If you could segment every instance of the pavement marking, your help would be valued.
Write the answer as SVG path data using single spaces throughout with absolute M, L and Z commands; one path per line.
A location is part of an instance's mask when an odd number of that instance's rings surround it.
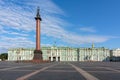
M 55 67 L 53 68 L 58 69 L 66 68 L 69 69 L 67 68 L 71 69 L 73 67 Z
M 74 68 L 83 76 L 85 76 L 83 77 L 87 79 L 85 80 L 99 80 L 99 79 L 93 76 L 87 72 L 80 68 L 72 64 L 69 64 Z
M 23 76 L 16 79 L 17 80 L 25 80 L 30 77 L 32 76 L 45 70 L 56 65 L 56 64 L 52 65 L 51 65 L 47 67 L 45 67 L 41 69 L 35 71 Z
M 70 71 L 66 70 L 46 70 L 43 72 L 77 72 L 73 70 L 68 70 Z
M 117 72 L 109 71 L 86 71 L 89 72 L 100 73 L 115 73 Z
M 105 69 L 113 71 L 118 72 L 120 73 L 120 70 L 113 69 L 108 67 L 103 67 L 101 68 L 105 68 Z
M 0 71 L 4 71 L 13 69 L 25 67 L 30 67 L 34 65 L 28 65 L 26 66 L 16 67 L 12 67 L 8 68 L 0 69 Z
M 9 70 L 9 72 L 14 71 L 18 72 L 17 71 L 23 72 L 21 71 L 37 71 L 35 70 Z

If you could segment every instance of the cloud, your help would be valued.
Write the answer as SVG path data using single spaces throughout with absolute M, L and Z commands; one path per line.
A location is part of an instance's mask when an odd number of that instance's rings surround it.
M 39 0 L 41 1 L 35 0 L 19 0 L 21 1 L 15 0 L 0 0 L 0 27 L 1 33 L 0 31 L 1 40 L 0 38 L 1 48 L 0 46 L 1 50 L 2 48 L 6 48 L 23 47 L 29 47 L 27 46 L 31 47 L 29 46 L 30 44 L 32 48 L 33 47 L 35 46 L 35 42 L 34 42 L 29 38 L 34 38 L 34 34 L 32 34 L 36 32 L 34 32 L 35 30 L 35 20 L 34 18 L 36 14 L 36 10 L 37 6 L 40 6 L 41 12 L 40 12 L 43 19 L 43 20 L 42 24 L 44 25 L 43 27 L 47 26 L 48 24 L 43 22 L 47 22 L 51 24 L 53 23 L 57 23 L 61 24 L 60 23 L 59 21 L 55 21 L 57 20 L 61 20 L 61 19 L 54 16 L 62 14 L 63 14 L 63 11 L 56 5 L 51 1 L 49 0 Z M 52 21 L 52 23 L 50 23 L 47 19 L 52 20 L 52 18 L 54 17 L 55 20 L 56 18 L 56 20 Z M 1 35 L 6 34 L 3 36 Z M 53 16 L 53 17 L 52 17 L 49 16 Z M 13 29 L 15 30 L 10 30 Z M 31 33 L 32 31 L 33 33 Z M 32 35 L 29 35 L 30 34 Z
M 26 37 L 30 35 L 28 34 L 21 33 L 15 32 L 9 32 L 8 34 L 14 35 L 17 36 L 25 36 Z
M 89 35 L 84 35 L 86 36 L 80 35 L 75 34 L 75 35 L 71 33 L 65 33 L 67 34 L 63 34 L 61 38 L 62 40 L 70 44 L 81 45 L 79 44 L 93 43 L 94 42 L 95 43 L 99 43 L 104 42 L 112 38 L 113 37 L 103 36 Z
M 41 32 L 43 36 L 45 36 L 55 38 L 58 40 L 60 40 L 65 43 L 78 45 L 81 44 L 93 42 L 104 42 L 110 39 L 111 37 L 106 36 L 90 35 L 79 35 L 78 33 L 74 34 L 74 33 L 69 31 L 65 29 L 65 26 L 68 26 L 70 23 L 60 17 L 63 16 L 65 17 L 65 12 L 54 3 L 53 4 L 52 0 L 14 0 L 0 0 L 0 38 L 0 50 L 4 49 L 20 47 L 35 47 L 35 35 L 35 20 L 34 18 L 36 14 L 36 10 L 37 6 L 40 6 L 40 14 L 42 18 L 41 27 Z M 95 32 L 97 31 L 93 28 L 89 28 L 88 27 L 84 28 L 80 28 L 80 30 L 90 32 Z M 46 42 L 46 44 L 41 43 L 43 44 L 41 45 L 52 45 Z
M 92 27 L 81 27 L 80 30 L 86 32 L 96 32 L 96 30 Z
M 7 31 L 2 28 L 4 27 L 0 25 L 0 34 L 5 33 L 7 33 Z
M 28 31 L 35 30 L 35 22 L 34 18 L 37 6 L 40 6 L 41 11 L 41 15 L 43 18 L 44 21 L 44 17 L 48 17 L 54 14 L 61 14 L 63 13 L 61 9 L 57 7 L 54 3 L 51 2 L 51 0 L 39 0 L 41 1 L 35 0 L 28 0 L 30 1 L 24 0 L 19 0 L 21 1 L 15 0 L 3 0 L 5 1 L 1 1 L 0 10 L 0 17 L 1 15 L 0 20 L 1 21 L 0 24 L 1 24 L 5 26 L 8 26 L 15 29 L 19 30 L 23 30 Z
M 14 48 L 18 47 L 18 48 L 22 47 L 26 48 L 35 47 L 35 43 L 34 42 L 29 40 L 28 38 L 24 37 L 9 37 L 1 36 L 0 39 L 1 37 L 0 43 L 0 45 L 1 43 L 0 48 L 10 49 L 8 48 Z M 33 47 L 33 45 L 34 45 L 34 46 Z

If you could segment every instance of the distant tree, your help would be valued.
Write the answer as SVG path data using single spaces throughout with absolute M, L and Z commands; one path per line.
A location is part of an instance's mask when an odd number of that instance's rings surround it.
M 0 58 L 3 62 L 3 60 L 7 60 L 8 58 L 8 53 L 4 53 L 0 54 Z

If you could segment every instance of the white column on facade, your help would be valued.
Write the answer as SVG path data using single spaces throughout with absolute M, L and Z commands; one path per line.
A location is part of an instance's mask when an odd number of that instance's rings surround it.
M 74 53 L 74 50 L 72 48 L 73 57 L 73 61 L 75 61 L 75 57 L 76 57 Z
M 89 57 L 91 49 L 87 50 L 89 49 L 87 47 L 86 52 L 87 61 L 89 61 Z
M 89 53 L 88 53 L 88 62 L 90 60 L 91 51 L 92 51 L 92 49 L 90 49 Z M 87 49 L 88 50 L 88 49 Z M 87 51 L 88 52 L 88 51 Z
M 74 61 L 74 53 L 73 55 L 72 49 L 70 49 L 71 53 L 71 61 Z
M 71 49 L 72 48 L 69 49 L 70 61 L 72 61 Z
M 80 51 L 82 51 L 79 47 L 79 61 L 83 60 L 82 59 L 82 52 Z
M 57 50 L 56 61 L 58 61 L 58 48 L 57 47 L 56 52 Z
M 68 61 L 70 61 L 70 49 L 68 49 Z
M 79 61 L 81 61 L 81 49 L 79 47 Z
M 67 48 L 65 49 L 66 51 L 65 50 L 66 54 L 66 62 L 68 60 L 67 57 L 68 59 L 67 54 Z
M 85 56 L 84 57 L 86 61 L 86 48 L 85 50 Z
M 87 57 L 87 49 L 85 49 L 85 57 Z M 87 61 L 87 58 L 86 59 Z
M 105 51 L 107 50 L 104 50 L 105 56 L 105 58 L 109 57 L 108 56 L 107 52 Z M 107 60 L 108 59 L 106 59 L 106 60 Z
M 97 57 L 96 61 L 98 61 L 98 57 L 99 51 L 97 48 L 96 59 Z
M 71 49 L 71 47 L 69 51 L 70 55 L 70 61 L 72 61 L 72 58 Z
M 20 55 L 21 59 L 19 60 L 23 60 L 23 51 L 22 48 L 20 52 L 21 56 Z
M 82 49 L 82 61 L 84 61 L 85 49 Z
M 103 61 L 106 57 L 106 51 L 103 50 L 103 56 L 104 54 L 103 59 Z
M 71 57 L 71 61 L 73 61 L 73 58 L 72 49 L 70 49 Z
M 85 54 L 85 49 L 83 49 L 83 60 L 84 62 Z
M 75 59 L 74 50 L 72 48 L 73 57 L 73 61 L 75 61 Z
M 68 62 L 70 60 L 69 49 L 69 47 L 67 51 L 68 53 L 67 58 L 68 56 Z
M 92 49 L 91 58 L 92 62 L 93 61 L 93 57 L 94 51 L 96 49 Z
M 53 59 L 52 54 L 53 50 L 51 46 L 51 54 L 50 58 L 51 56 L 51 61 L 53 61 Z
M 59 54 L 60 58 L 60 61 L 62 61 L 62 53 L 61 55 L 62 51 L 60 47 L 60 56 Z
M 70 49 L 69 47 L 68 53 L 69 57 L 69 61 L 71 61 Z
M 99 49 L 98 52 L 97 56 L 98 54 L 98 60 L 99 62 L 99 58 L 100 52 L 103 50 Z
M 105 50 L 103 50 L 104 55 L 104 59 L 107 60 L 106 57 L 107 59 L 107 54 Z
M 66 55 L 65 59 L 67 62 L 67 47 L 65 50 L 65 57 Z
M 91 48 L 89 55 L 89 60 L 91 60 L 91 56 L 93 48 Z
M 67 50 L 67 61 L 69 61 L 69 47 Z

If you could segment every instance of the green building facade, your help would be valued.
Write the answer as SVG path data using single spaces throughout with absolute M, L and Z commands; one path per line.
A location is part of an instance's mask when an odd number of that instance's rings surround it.
M 42 47 L 43 56 L 43 60 L 58 61 L 109 61 L 110 52 L 109 49 L 103 47 L 99 48 L 93 48 L 95 47 L 89 48 L 80 48 L 64 47 L 59 47 L 54 46 L 50 47 Z M 32 60 L 34 55 L 34 48 L 28 48 L 30 49 L 22 48 L 16 48 L 12 49 L 9 49 L 8 52 L 8 61 L 12 61 L 23 60 Z

